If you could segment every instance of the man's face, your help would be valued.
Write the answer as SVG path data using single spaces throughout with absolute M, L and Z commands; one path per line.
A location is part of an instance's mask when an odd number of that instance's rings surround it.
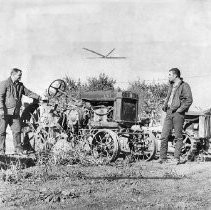
M 14 82 L 19 81 L 20 81 L 22 76 L 22 72 L 18 71 L 17 73 L 13 73 L 12 77 L 13 75 L 13 78 Z
M 169 77 L 169 82 L 171 83 L 175 81 L 176 77 L 176 76 L 171 70 L 169 73 L 168 79 Z

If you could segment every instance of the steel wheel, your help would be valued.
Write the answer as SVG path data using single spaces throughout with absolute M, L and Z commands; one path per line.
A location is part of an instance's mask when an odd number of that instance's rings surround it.
M 144 136 L 143 134 L 144 138 L 143 140 L 144 142 L 144 148 L 141 152 L 142 159 L 146 161 L 152 160 L 154 158 L 157 151 L 157 140 L 153 133 L 150 131 L 144 131 Z
M 91 147 L 92 151 L 93 157 L 101 163 L 107 163 L 115 161 L 118 157 L 119 152 L 120 150 L 119 146 L 118 137 L 116 133 L 112 131 L 107 129 L 102 129 L 104 130 L 100 130 L 94 135 Z
M 181 156 L 185 159 L 192 161 L 193 161 L 197 152 L 197 144 L 199 140 L 195 139 L 191 137 L 186 133 L 184 133 L 183 138 L 183 146 L 181 150 Z

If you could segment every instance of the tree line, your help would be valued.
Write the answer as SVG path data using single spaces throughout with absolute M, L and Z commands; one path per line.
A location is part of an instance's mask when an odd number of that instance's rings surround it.
M 128 87 L 124 90 L 131 91 L 137 93 L 139 97 L 139 116 L 143 116 L 144 117 L 149 116 L 152 112 L 153 110 L 156 115 L 158 119 L 159 118 L 161 107 L 167 94 L 168 86 L 168 84 L 162 83 L 154 83 L 156 82 L 149 83 L 143 80 L 142 82 L 140 79 L 129 83 Z M 86 91 L 104 91 L 108 90 L 121 91 L 123 90 L 119 87 L 115 87 L 116 83 L 116 80 L 103 73 L 102 73 L 97 76 L 93 77 L 89 77 L 86 82 L 82 82 L 79 80 L 81 79 L 77 80 L 72 79 L 69 75 L 67 75 L 63 78 L 67 85 L 66 90 L 67 95 L 80 99 L 80 93 Z

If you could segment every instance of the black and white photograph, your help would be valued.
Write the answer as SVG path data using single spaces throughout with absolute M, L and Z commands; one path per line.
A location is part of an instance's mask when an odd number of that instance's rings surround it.
M 0 209 L 10 210 L 17 209 L 59 209 L 99 210 L 150 209 L 211 209 L 211 58 L 211 1 L 207 0 L 47 0 L 0 0 Z

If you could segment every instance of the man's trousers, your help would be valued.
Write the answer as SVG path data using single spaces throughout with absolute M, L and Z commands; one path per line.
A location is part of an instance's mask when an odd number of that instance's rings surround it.
M 185 118 L 184 114 L 181 114 L 176 112 L 172 113 L 171 109 L 167 110 L 166 117 L 164 121 L 164 123 L 161 136 L 161 142 L 160 155 L 160 159 L 166 159 L 167 157 L 168 145 L 168 141 L 170 134 L 171 136 L 172 129 L 174 129 L 176 145 L 175 147 L 174 158 L 178 159 L 180 158 L 181 150 L 181 149 L 183 145 L 183 137 L 182 133 L 183 129 L 184 119 Z
M 5 116 L 0 116 L 0 153 L 5 153 L 5 148 L 6 130 L 9 123 L 10 126 L 12 131 L 13 137 L 13 142 L 15 150 L 21 147 L 21 131 L 20 118 L 19 116 L 7 115 Z

